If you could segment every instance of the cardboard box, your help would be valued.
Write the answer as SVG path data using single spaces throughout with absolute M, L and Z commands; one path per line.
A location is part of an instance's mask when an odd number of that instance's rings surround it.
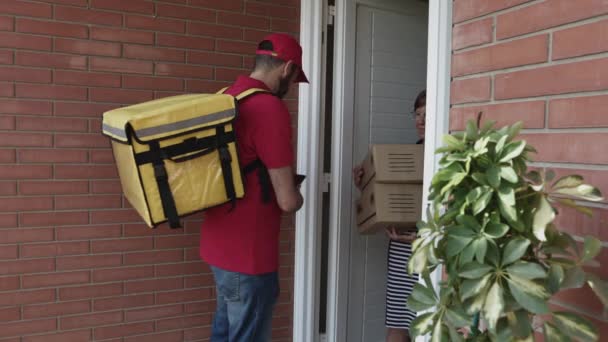
M 422 196 L 422 184 L 394 184 L 378 183 L 373 178 L 365 188 L 360 199 L 357 203 L 357 222 L 360 234 L 372 234 L 392 225 L 402 231 L 412 230 L 416 230 L 416 222 L 421 218 Z
M 362 183 L 365 187 L 374 177 L 377 183 L 422 183 L 423 179 L 424 151 L 424 145 L 420 144 L 380 144 L 376 145 L 372 145 L 368 154 L 362 165 L 364 172 Z

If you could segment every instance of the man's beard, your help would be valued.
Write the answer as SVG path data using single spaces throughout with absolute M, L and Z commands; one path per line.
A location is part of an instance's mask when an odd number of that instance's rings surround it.
M 293 74 L 296 71 L 292 69 L 292 70 L 285 78 L 281 78 L 279 81 L 279 85 L 278 90 L 273 94 L 281 99 L 283 99 L 289 91 L 292 78 Z

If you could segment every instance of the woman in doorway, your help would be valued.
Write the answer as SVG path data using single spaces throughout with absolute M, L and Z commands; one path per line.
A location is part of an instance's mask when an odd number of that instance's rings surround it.
M 418 280 L 418 276 L 409 274 L 407 270 L 407 264 L 411 255 L 411 244 L 416 237 L 416 233 L 411 233 L 401 234 L 394 228 L 388 228 L 386 233 L 390 239 L 388 251 L 388 268 L 387 283 L 386 306 L 386 319 L 385 323 L 387 328 L 386 342 L 405 342 L 409 341 L 409 328 L 410 324 L 416 316 L 417 313 L 407 307 L 407 300 L 412 291 L 414 285 Z M 412 114 L 415 120 L 416 128 L 419 138 L 417 144 L 424 144 L 426 111 L 426 90 L 422 90 L 417 97 L 414 104 L 414 111 Z M 353 173 L 355 184 L 360 190 L 362 186 L 363 170 L 360 165 L 354 168 Z

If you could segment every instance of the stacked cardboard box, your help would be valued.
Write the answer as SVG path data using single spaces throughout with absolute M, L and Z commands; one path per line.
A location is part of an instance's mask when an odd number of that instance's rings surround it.
M 357 223 L 360 234 L 372 234 L 391 226 L 395 227 L 402 231 L 415 229 L 416 222 L 421 218 L 421 210 L 424 150 L 423 145 L 403 144 L 399 145 L 373 145 L 363 164 L 364 175 L 362 180 L 363 188 L 361 196 L 357 203 Z

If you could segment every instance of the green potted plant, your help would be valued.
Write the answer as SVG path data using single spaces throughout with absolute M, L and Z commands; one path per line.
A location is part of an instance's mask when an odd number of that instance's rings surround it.
M 439 171 L 435 174 L 431 184 L 427 220 L 419 222 L 418 239 L 413 243 L 409 269 L 410 273 L 419 273 L 426 285 L 417 284 L 407 303 L 412 309 L 421 312 L 410 328 L 412 336 L 431 334 L 433 341 L 534 341 L 534 321 L 541 321 L 545 341 L 597 341 L 599 337 L 596 329 L 589 321 L 571 312 L 550 310 L 548 303 L 551 296 L 564 289 L 582 287 L 587 283 L 606 307 L 608 303 L 608 284 L 591 273 L 587 273 L 584 267 L 598 265 L 594 259 L 601 249 L 601 242 L 593 237 L 586 237 L 581 244 L 567 233 L 559 230 L 553 223 L 557 214 L 555 204 L 572 207 L 590 215 L 590 209 L 578 206 L 576 200 L 599 201 L 603 199 L 598 189 L 583 182 L 583 178 L 574 174 L 553 181 L 554 173 L 527 169 L 528 155 L 536 151 L 523 140 L 516 140 L 522 123 L 498 129 L 490 122 L 479 128 L 479 116 L 477 122 L 469 121 L 465 131 L 443 137 L 445 146 L 436 151 L 442 155 Z M 430 274 L 441 265 L 445 276 L 436 291 L 431 284 Z

